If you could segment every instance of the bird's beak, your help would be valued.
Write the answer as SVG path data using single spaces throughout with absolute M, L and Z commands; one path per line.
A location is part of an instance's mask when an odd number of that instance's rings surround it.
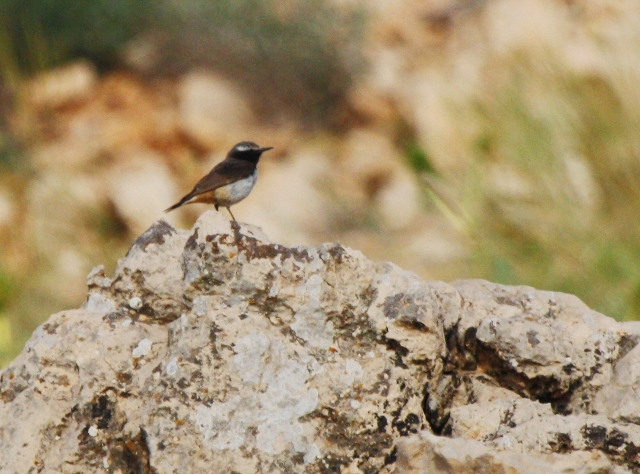
M 268 151 L 269 150 L 274 148 L 272 147 L 263 147 L 265 148 L 260 148 L 259 151 L 262 152 Z

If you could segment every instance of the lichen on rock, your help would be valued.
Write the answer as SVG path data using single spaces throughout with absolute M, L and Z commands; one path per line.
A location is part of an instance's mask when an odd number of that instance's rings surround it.
M 256 227 L 229 222 L 220 212 L 205 212 L 191 231 L 177 230 L 160 220 L 135 241 L 110 278 L 98 266 L 88 277 L 89 294 L 83 308 L 57 313 L 35 331 L 21 355 L 0 374 L 0 472 L 298 472 L 305 473 L 478 472 L 531 472 L 531 464 L 562 472 L 626 472 L 640 469 L 636 387 L 640 383 L 633 365 L 639 333 L 635 325 L 619 323 L 594 312 L 570 295 L 497 285 L 482 281 L 427 282 L 389 263 L 374 263 L 358 252 L 338 244 L 289 248 L 273 243 Z

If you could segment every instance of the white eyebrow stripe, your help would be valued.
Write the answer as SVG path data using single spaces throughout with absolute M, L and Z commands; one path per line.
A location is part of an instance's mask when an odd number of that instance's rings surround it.
M 236 147 L 237 152 L 238 151 L 242 151 L 240 152 L 248 151 L 252 148 L 251 147 L 246 145 L 240 145 Z

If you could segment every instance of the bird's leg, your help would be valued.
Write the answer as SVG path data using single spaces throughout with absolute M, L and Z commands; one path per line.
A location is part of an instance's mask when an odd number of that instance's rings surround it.
M 226 207 L 230 214 L 233 219 L 234 222 L 237 222 L 234 216 L 231 211 L 229 206 L 226 206 Z

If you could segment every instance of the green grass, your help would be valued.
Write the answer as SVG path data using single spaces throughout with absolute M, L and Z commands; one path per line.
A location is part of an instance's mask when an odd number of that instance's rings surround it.
M 16 343 L 12 329 L 11 319 L 7 313 L 7 308 L 11 303 L 15 296 L 15 289 L 13 281 L 9 274 L 0 266 L 0 367 L 4 366 L 10 361 L 17 351 Z
M 474 158 L 465 170 L 442 177 L 455 196 L 454 203 L 445 208 L 473 241 L 467 272 L 475 276 L 509 284 L 523 284 L 575 294 L 595 309 L 622 320 L 640 319 L 640 157 L 640 110 L 632 106 L 639 97 L 635 87 L 616 84 L 615 75 L 583 77 L 566 72 L 560 64 L 527 62 L 515 57 L 508 67 L 509 75 L 499 88 L 489 88 L 471 107 L 480 132 L 468 146 Z
M 10 55 L 12 63 L 16 65 L 23 74 L 29 74 L 67 61 L 79 57 L 89 58 L 97 64 L 105 66 L 113 65 L 123 45 L 146 27 L 154 13 L 153 2 L 146 0 L 94 0 L 90 1 L 78 0 L 0 0 L 0 35 L 5 46 L 4 56 Z

